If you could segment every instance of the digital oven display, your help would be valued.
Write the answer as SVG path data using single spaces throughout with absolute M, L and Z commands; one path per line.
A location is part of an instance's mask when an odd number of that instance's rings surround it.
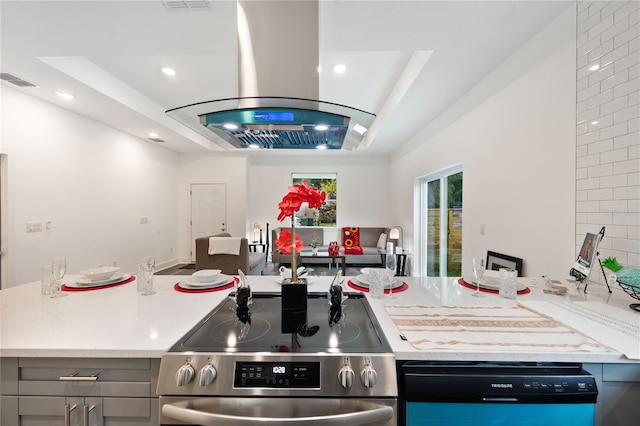
M 235 366 L 234 387 L 239 388 L 320 388 L 320 367 L 319 362 L 236 362 Z

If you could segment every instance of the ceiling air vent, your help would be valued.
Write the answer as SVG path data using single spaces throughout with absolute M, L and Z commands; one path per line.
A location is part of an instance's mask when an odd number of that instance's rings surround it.
M 37 87 L 36 85 L 26 81 L 20 78 L 8 73 L 0 73 L 0 80 L 3 80 L 20 87 Z
M 195 9 L 201 9 L 210 7 L 210 0 L 166 0 L 162 3 L 169 9 L 176 10 Z

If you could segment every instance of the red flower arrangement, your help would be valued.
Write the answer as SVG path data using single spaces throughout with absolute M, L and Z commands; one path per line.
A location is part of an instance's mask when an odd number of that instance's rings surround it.
M 288 188 L 289 192 L 284 196 L 278 206 L 280 213 L 278 216 L 278 221 L 283 221 L 286 217 L 291 217 L 291 231 L 286 230 L 282 230 L 278 239 L 274 242 L 280 252 L 287 254 L 292 253 L 292 282 L 297 282 L 296 271 L 296 254 L 300 252 L 303 247 L 303 243 L 295 233 L 295 225 L 294 212 L 299 211 L 303 203 L 308 203 L 309 208 L 320 208 L 323 204 L 326 198 L 326 193 L 310 186 L 305 180 L 302 184 L 294 184 Z

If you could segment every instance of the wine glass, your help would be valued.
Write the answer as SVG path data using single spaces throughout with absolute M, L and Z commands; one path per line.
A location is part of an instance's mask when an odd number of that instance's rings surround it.
M 151 256 L 145 256 L 143 259 L 143 263 L 149 268 L 154 268 L 155 266 L 155 257 Z
M 479 297 L 484 297 L 484 295 L 480 293 L 480 281 L 484 274 L 485 269 L 484 260 L 483 258 L 473 258 L 473 272 L 476 279 L 476 291 L 472 296 Z
M 66 271 L 66 259 L 63 257 L 53 258 L 52 265 L 52 270 L 54 282 L 54 287 L 50 293 L 50 297 L 54 298 L 67 296 L 67 294 L 61 291 L 62 280 L 65 275 Z
M 394 277 L 395 276 L 397 263 L 395 254 L 391 253 L 386 253 L 385 265 L 385 269 L 389 270 L 390 282 L 388 297 L 389 299 L 393 299 L 396 297 L 393 293 Z

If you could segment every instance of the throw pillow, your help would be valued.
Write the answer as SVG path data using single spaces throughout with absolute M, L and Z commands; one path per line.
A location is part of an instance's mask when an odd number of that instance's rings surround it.
M 383 233 L 379 236 L 379 237 L 376 248 L 377 247 L 379 249 L 384 249 L 386 248 L 387 234 Z
M 359 236 L 359 227 L 345 227 L 342 229 L 343 243 L 345 254 L 362 254 L 364 250 L 360 247 Z

